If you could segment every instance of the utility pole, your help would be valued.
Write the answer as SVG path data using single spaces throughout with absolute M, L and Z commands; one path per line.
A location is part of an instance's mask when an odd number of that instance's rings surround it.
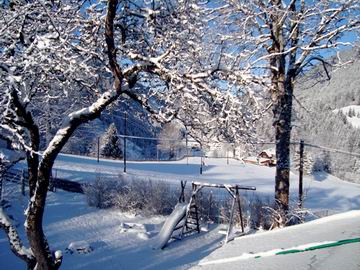
M 124 173 L 126 173 L 127 166 L 126 161 L 127 158 L 126 153 L 126 148 L 127 150 L 126 144 L 127 128 L 127 112 L 124 112 L 124 135 L 123 142 L 124 148 L 123 152 L 124 162 Z
M 303 174 L 304 156 L 304 140 L 300 140 L 300 153 L 299 176 L 299 207 L 302 208 L 303 202 Z

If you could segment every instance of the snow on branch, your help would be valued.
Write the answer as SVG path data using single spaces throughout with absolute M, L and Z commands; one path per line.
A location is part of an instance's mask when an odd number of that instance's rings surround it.
M 12 224 L 10 219 L 1 207 L 0 208 L 0 226 L 5 232 L 8 238 L 12 252 L 18 257 L 25 261 L 28 265 L 34 265 L 35 261 L 35 258 L 31 250 L 23 246 L 23 245 L 15 228 Z

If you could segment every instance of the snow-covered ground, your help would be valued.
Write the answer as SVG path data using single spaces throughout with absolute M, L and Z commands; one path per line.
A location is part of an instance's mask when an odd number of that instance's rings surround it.
M 60 191 L 56 193 L 49 193 L 45 214 L 44 225 L 44 231 L 48 238 L 51 248 L 55 250 L 62 250 L 64 257 L 62 269 L 72 270 L 79 269 L 95 270 L 100 269 L 104 270 L 161 269 L 185 269 L 193 265 L 219 247 L 223 236 L 217 232 L 218 227 L 211 227 L 209 232 L 203 232 L 199 235 L 187 237 L 181 241 L 176 241 L 163 250 L 153 249 L 157 239 L 154 237 L 160 230 L 165 218 L 161 216 L 147 217 L 139 216 L 123 213 L 117 210 L 101 210 L 87 206 L 84 195 Z M 25 264 L 11 253 L 5 234 L 0 230 L 0 270 L 15 269 L 26 269 Z M 25 206 L 24 199 L 16 195 L 15 203 L 7 212 L 11 212 L 18 222 L 20 231 L 24 235 L 22 210 Z M 73 252 L 66 249 L 70 247 L 73 250 L 77 248 L 83 248 L 83 252 Z
M 198 266 L 192 269 L 239 269 L 246 270 L 255 269 L 259 270 L 304 269 L 322 269 L 326 270 L 351 269 L 360 269 L 360 211 L 356 210 L 320 219 L 303 224 L 258 234 L 245 236 L 237 239 L 217 250 L 199 262 Z M 293 250 L 296 249 L 301 250 L 305 247 L 314 247 L 334 241 L 344 240 L 349 239 L 356 240 L 357 242 L 296 253 L 292 253 L 281 255 L 275 255 L 276 253 L 289 249 Z
M 320 219 L 304 224 L 268 232 L 264 232 L 237 238 L 224 246 L 220 245 L 225 235 L 219 234 L 220 227 L 212 226 L 209 231 L 187 237 L 180 241 L 176 241 L 167 246 L 164 250 L 152 249 L 156 241 L 156 235 L 160 230 L 164 217 L 156 216 L 152 217 L 134 216 L 114 210 L 100 210 L 86 206 L 84 195 L 68 193 L 62 191 L 55 193 L 49 193 L 44 222 L 45 232 L 53 250 L 62 250 L 64 257 L 62 268 L 67 270 L 80 269 L 101 269 L 105 270 L 116 269 L 187 269 L 193 267 L 197 269 L 337 269 L 357 270 L 360 264 L 360 243 L 355 243 L 329 248 L 286 255 L 270 256 L 280 249 L 297 248 L 303 245 L 314 245 L 330 241 L 360 238 L 360 210 L 353 211 Z M 10 252 L 4 233 L 0 230 L 0 269 L 25 269 L 25 265 Z M 25 201 L 19 197 L 8 211 L 12 212 L 20 225 L 23 223 L 20 207 Z M 263 252 L 267 252 L 269 257 L 264 257 Z M 258 255 L 262 255 L 262 258 L 254 259 Z M 78 253 L 77 249 L 84 249 Z
M 345 114 L 348 121 L 352 126 L 356 128 L 360 128 L 360 105 L 352 105 L 337 109 L 333 111 L 336 113 L 340 110 L 344 114 Z M 355 115 L 351 117 L 350 118 L 348 114 L 351 109 L 353 111 Z
M 191 157 L 188 161 L 185 159 L 179 161 L 145 162 L 137 162 L 131 161 L 127 163 L 127 172 L 126 177 L 138 177 L 146 179 L 169 181 L 175 184 L 182 180 L 195 181 L 193 180 L 214 183 L 220 183 L 237 184 L 256 187 L 256 194 L 260 196 L 266 196 L 273 197 L 274 187 L 275 168 L 260 166 L 249 164 L 244 164 L 240 161 L 231 159 L 227 165 L 227 159 L 211 158 L 206 158 L 202 176 L 200 173 L 200 157 Z M 343 181 L 331 175 L 321 172 L 304 178 L 304 189 L 307 197 L 305 201 L 305 206 L 314 210 L 345 211 L 355 209 L 360 209 L 360 185 Z M 93 158 L 61 154 L 56 160 L 54 168 L 54 173 L 59 177 L 82 182 L 89 182 L 94 181 L 99 174 L 105 177 L 116 177 L 123 173 L 123 161 L 109 160 L 101 159 L 99 163 Z M 293 201 L 296 201 L 298 189 L 298 176 L 292 173 L 290 187 Z
M 276 249 L 297 247 L 302 245 L 358 237 L 360 233 L 360 210 L 280 230 L 241 237 L 222 247 L 220 241 L 224 240 L 224 235 L 218 233 L 221 227 L 211 226 L 208 232 L 203 232 L 174 242 L 163 250 L 157 250 L 152 248 L 156 242 L 156 236 L 166 218 L 160 216 L 148 217 L 130 215 L 113 209 L 101 210 L 87 206 L 84 195 L 60 191 L 56 193 L 49 193 L 44 220 L 44 228 L 52 249 L 60 249 L 65 254 L 62 269 L 186 269 L 193 267 L 208 269 L 238 269 L 241 264 L 241 269 L 325 269 L 333 264 L 336 270 L 342 257 L 344 261 L 344 269 L 359 269 L 359 243 L 301 253 L 246 260 L 237 259 L 246 253 L 271 252 Z M 126 177 L 140 177 L 170 181 L 176 184 L 181 180 L 192 180 L 216 183 L 233 183 L 256 186 L 256 194 L 273 196 L 275 169 L 246 164 L 232 159 L 228 165 L 225 159 L 206 159 L 203 176 L 199 174 L 200 158 L 190 158 L 188 166 L 186 159 L 174 162 L 129 162 Z M 328 210 L 332 213 L 360 209 L 360 185 L 345 182 L 325 173 L 307 177 L 304 184 L 307 196 L 305 206 L 314 210 Z M 57 176 L 83 182 L 94 181 L 97 175 L 116 177 L 123 172 L 122 161 L 101 160 L 99 164 L 94 159 L 68 155 L 60 155 L 55 164 Z M 25 269 L 25 265 L 11 253 L 4 233 L 0 230 L 0 269 Z M 7 211 L 17 219 L 20 231 L 23 236 L 23 210 L 26 206 L 26 200 L 19 195 L 19 188 L 15 186 L 16 190 L 12 205 Z M 291 192 L 295 200 L 297 192 L 297 175 L 291 174 Z M 235 260 L 234 264 L 228 263 L 226 259 Z M 82 249 L 80 253 L 75 249 Z

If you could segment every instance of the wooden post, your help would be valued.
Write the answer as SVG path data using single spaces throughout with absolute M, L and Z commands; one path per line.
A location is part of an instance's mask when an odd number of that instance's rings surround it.
M 236 197 L 233 197 L 233 201 L 232 204 L 230 217 L 229 224 L 226 236 L 225 242 L 226 244 L 229 240 L 229 237 L 232 230 L 233 223 L 234 213 L 235 205 Z
M 303 174 L 304 156 L 304 140 L 300 140 L 300 153 L 299 176 L 299 207 L 301 208 L 303 205 Z
M 241 203 L 240 199 L 239 190 L 240 189 L 236 188 L 236 198 L 238 202 L 238 206 L 240 219 L 241 225 L 242 233 L 244 233 L 244 227 L 242 215 Z
M 5 173 L 1 173 L 0 178 L 0 203 L 2 200 L 2 196 L 3 184 L 3 180 L 5 176 Z
M 55 176 L 52 178 L 53 182 L 53 192 L 56 192 L 57 184 L 57 169 L 53 169 L 55 170 Z
M 181 179 L 181 194 L 178 201 L 180 202 L 178 203 L 184 203 L 185 201 L 185 189 L 187 181 L 182 181 Z
M 101 138 L 97 137 L 97 163 L 99 163 L 100 148 L 100 139 Z
M 127 112 L 125 112 L 124 115 L 124 134 L 123 143 L 124 147 L 123 151 L 124 163 L 124 172 L 125 174 L 127 169 L 126 158 L 127 160 L 126 151 L 127 147 L 126 146 L 127 127 Z
M 21 193 L 24 197 L 25 195 L 25 172 L 26 171 L 22 170 L 21 175 Z
M 187 164 L 188 166 L 189 162 L 188 157 L 189 157 L 188 150 L 188 133 L 186 129 L 186 136 L 185 134 L 186 138 L 186 150 Z
M 211 218 L 212 206 L 212 200 L 213 202 L 212 196 L 213 192 L 212 194 L 212 190 L 210 191 L 209 200 L 209 208 L 208 217 L 208 221 L 209 221 L 211 220 L 210 216 Z

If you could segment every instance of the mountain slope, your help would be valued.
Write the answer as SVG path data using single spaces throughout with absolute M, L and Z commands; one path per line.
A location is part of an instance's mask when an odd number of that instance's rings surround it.
M 344 53 L 344 58 L 354 59 L 353 63 L 347 65 L 341 68 L 329 70 L 330 80 L 326 77 L 322 66 L 318 66 L 309 72 L 306 76 L 299 79 L 295 91 L 295 95 L 298 101 L 294 105 L 294 139 L 305 139 L 305 141 L 315 144 L 351 152 L 360 153 L 360 129 L 350 123 L 349 117 L 340 111 L 342 111 L 349 106 L 360 106 L 360 64 L 359 51 L 354 50 Z M 330 153 L 318 150 L 310 149 L 305 149 L 310 151 L 314 159 L 318 164 L 323 162 L 322 168 L 331 173 L 343 179 L 355 182 L 359 181 L 360 171 L 360 163 L 359 158 L 349 155 Z M 353 119 L 357 118 L 356 114 Z

